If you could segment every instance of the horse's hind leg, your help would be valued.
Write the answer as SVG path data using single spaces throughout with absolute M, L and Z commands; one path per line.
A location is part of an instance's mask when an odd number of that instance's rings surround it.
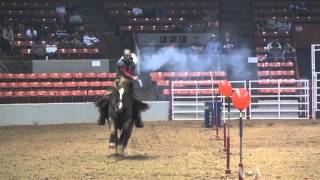
M 123 128 L 119 141 L 118 148 L 121 155 L 124 155 L 124 151 L 127 146 L 128 142 L 129 139 L 132 133 L 133 125 L 134 125 L 132 119 L 131 119 L 125 123 L 123 127 Z

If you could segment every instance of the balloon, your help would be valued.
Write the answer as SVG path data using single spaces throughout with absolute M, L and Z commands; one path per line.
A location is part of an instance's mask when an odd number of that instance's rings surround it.
M 219 92 L 224 95 L 228 97 L 232 95 L 232 86 L 230 82 L 226 80 L 223 80 L 219 82 Z
M 244 88 L 240 88 L 233 92 L 232 97 L 232 101 L 235 107 L 236 107 L 240 110 L 242 111 L 243 110 L 247 108 L 251 101 L 251 96 L 248 91 L 248 90 Z

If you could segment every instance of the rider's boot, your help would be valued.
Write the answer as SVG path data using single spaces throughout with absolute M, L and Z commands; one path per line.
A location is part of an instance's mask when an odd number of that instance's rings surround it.
M 106 117 L 104 113 L 100 112 L 100 115 L 97 121 L 97 124 L 100 125 L 105 125 L 106 119 Z
M 141 113 L 138 111 L 137 110 L 135 117 L 135 126 L 138 128 L 143 128 L 144 126 L 143 122 L 141 118 Z

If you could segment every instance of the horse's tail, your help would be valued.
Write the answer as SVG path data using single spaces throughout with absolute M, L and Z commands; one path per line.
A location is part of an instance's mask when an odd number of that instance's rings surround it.
M 138 111 L 139 110 L 141 112 L 143 112 L 149 109 L 150 108 L 148 104 L 141 101 L 136 101 L 135 105 Z

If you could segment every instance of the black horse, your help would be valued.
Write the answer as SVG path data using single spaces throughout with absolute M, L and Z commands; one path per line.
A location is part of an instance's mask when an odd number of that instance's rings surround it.
M 148 104 L 144 103 L 137 99 L 133 95 L 133 82 L 125 78 L 120 78 L 118 85 L 112 92 L 101 99 L 95 105 L 106 115 L 106 119 L 109 125 L 110 133 L 109 148 L 114 148 L 116 153 L 117 154 L 124 155 L 124 151 L 127 146 L 129 138 L 130 138 L 135 121 L 135 120 L 140 113 L 138 113 L 144 111 L 149 108 Z M 118 135 L 118 129 L 120 132 L 120 138 Z

